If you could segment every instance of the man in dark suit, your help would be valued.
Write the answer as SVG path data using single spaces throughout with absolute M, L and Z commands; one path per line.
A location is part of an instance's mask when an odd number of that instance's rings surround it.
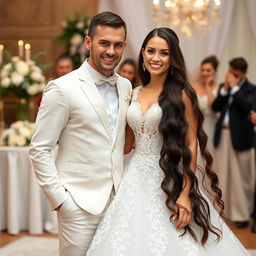
M 220 186 L 222 190 L 226 216 L 235 223 L 238 228 L 246 227 L 248 225 L 252 208 L 252 204 L 254 189 L 254 165 L 253 146 L 254 128 L 250 121 L 250 112 L 252 109 L 256 93 L 256 86 L 250 83 L 246 77 L 248 63 L 242 58 L 234 58 L 229 63 L 229 69 L 225 77 L 225 81 L 221 86 L 217 97 L 211 106 L 214 112 L 221 112 L 215 128 L 214 141 L 216 165 L 215 166 L 220 182 Z
M 252 230 L 253 233 L 256 233 L 256 191 L 255 189 L 254 200 L 254 208 L 252 213 L 252 217 L 253 221 L 251 230 Z M 251 114 L 250 119 L 252 123 L 255 127 L 256 130 L 256 111 L 255 113 L 256 105 L 256 100 L 255 98 L 254 111 L 251 111 Z M 256 134 L 255 132 L 254 141 L 254 148 L 256 148 Z

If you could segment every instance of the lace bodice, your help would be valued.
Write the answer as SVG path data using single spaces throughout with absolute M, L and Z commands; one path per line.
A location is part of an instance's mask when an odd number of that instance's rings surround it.
M 137 100 L 142 86 L 138 86 L 134 91 L 131 104 L 129 107 L 127 114 L 127 120 L 129 125 L 133 131 L 135 136 L 135 152 L 140 154 L 151 155 L 151 154 L 156 155 L 160 155 L 160 151 L 162 146 L 162 137 L 159 132 L 158 128 L 162 113 L 161 107 L 156 103 L 152 104 L 148 110 L 143 114 L 141 108 L 141 104 Z

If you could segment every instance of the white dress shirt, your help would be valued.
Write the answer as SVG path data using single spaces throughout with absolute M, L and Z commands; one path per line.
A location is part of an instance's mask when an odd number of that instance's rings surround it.
M 225 125 L 229 126 L 229 108 L 233 100 L 233 96 L 236 92 L 240 90 L 241 86 L 244 84 L 245 80 L 246 79 L 242 79 L 237 86 L 233 87 L 230 91 L 230 95 L 229 99 L 228 108 L 225 114 L 224 120 L 223 121 L 223 125 Z M 225 96 L 229 93 L 223 89 L 225 88 L 223 86 L 220 91 L 220 95 L 224 97 Z
M 116 80 L 118 75 L 114 72 L 112 76 L 108 78 L 104 76 L 89 65 L 87 61 L 85 61 L 86 67 L 92 78 L 94 82 L 97 87 L 102 99 L 105 104 L 108 116 L 108 118 L 111 130 L 112 136 L 114 135 L 117 117 L 119 108 L 119 104 L 118 99 L 119 99 L 118 95 L 118 91 L 116 85 L 117 84 L 111 84 L 106 80 Z M 107 81 L 99 84 L 98 85 L 98 81 Z

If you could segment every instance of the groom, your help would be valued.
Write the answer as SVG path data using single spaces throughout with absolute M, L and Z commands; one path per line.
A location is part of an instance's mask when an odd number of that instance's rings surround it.
M 111 200 L 112 194 L 116 192 L 123 174 L 123 152 L 125 136 L 126 116 L 131 88 L 130 82 L 116 74 L 114 70 L 121 58 L 126 44 L 126 23 L 117 15 L 110 12 L 103 12 L 92 18 L 89 28 L 89 32 L 85 39 L 86 48 L 90 51 L 90 57 L 84 62 L 80 68 L 62 77 L 50 82 L 45 89 L 36 122 L 36 128 L 31 143 L 30 154 L 39 183 L 49 200 L 53 209 L 58 213 L 60 247 L 60 256 L 84 256 L 87 250 L 102 215 Z M 58 155 L 55 163 L 50 152 L 56 147 L 58 142 Z

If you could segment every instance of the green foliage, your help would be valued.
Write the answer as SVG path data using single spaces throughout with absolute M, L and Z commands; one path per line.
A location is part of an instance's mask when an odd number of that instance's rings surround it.
M 65 54 L 70 56 L 72 58 L 73 62 L 75 68 L 79 67 L 85 58 L 88 57 L 88 53 L 85 48 L 83 43 L 84 37 L 88 34 L 88 30 L 90 21 L 89 17 L 80 14 L 76 14 L 74 18 L 68 18 L 62 23 L 63 30 L 62 34 L 57 38 L 57 40 L 65 44 L 66 50 Z

